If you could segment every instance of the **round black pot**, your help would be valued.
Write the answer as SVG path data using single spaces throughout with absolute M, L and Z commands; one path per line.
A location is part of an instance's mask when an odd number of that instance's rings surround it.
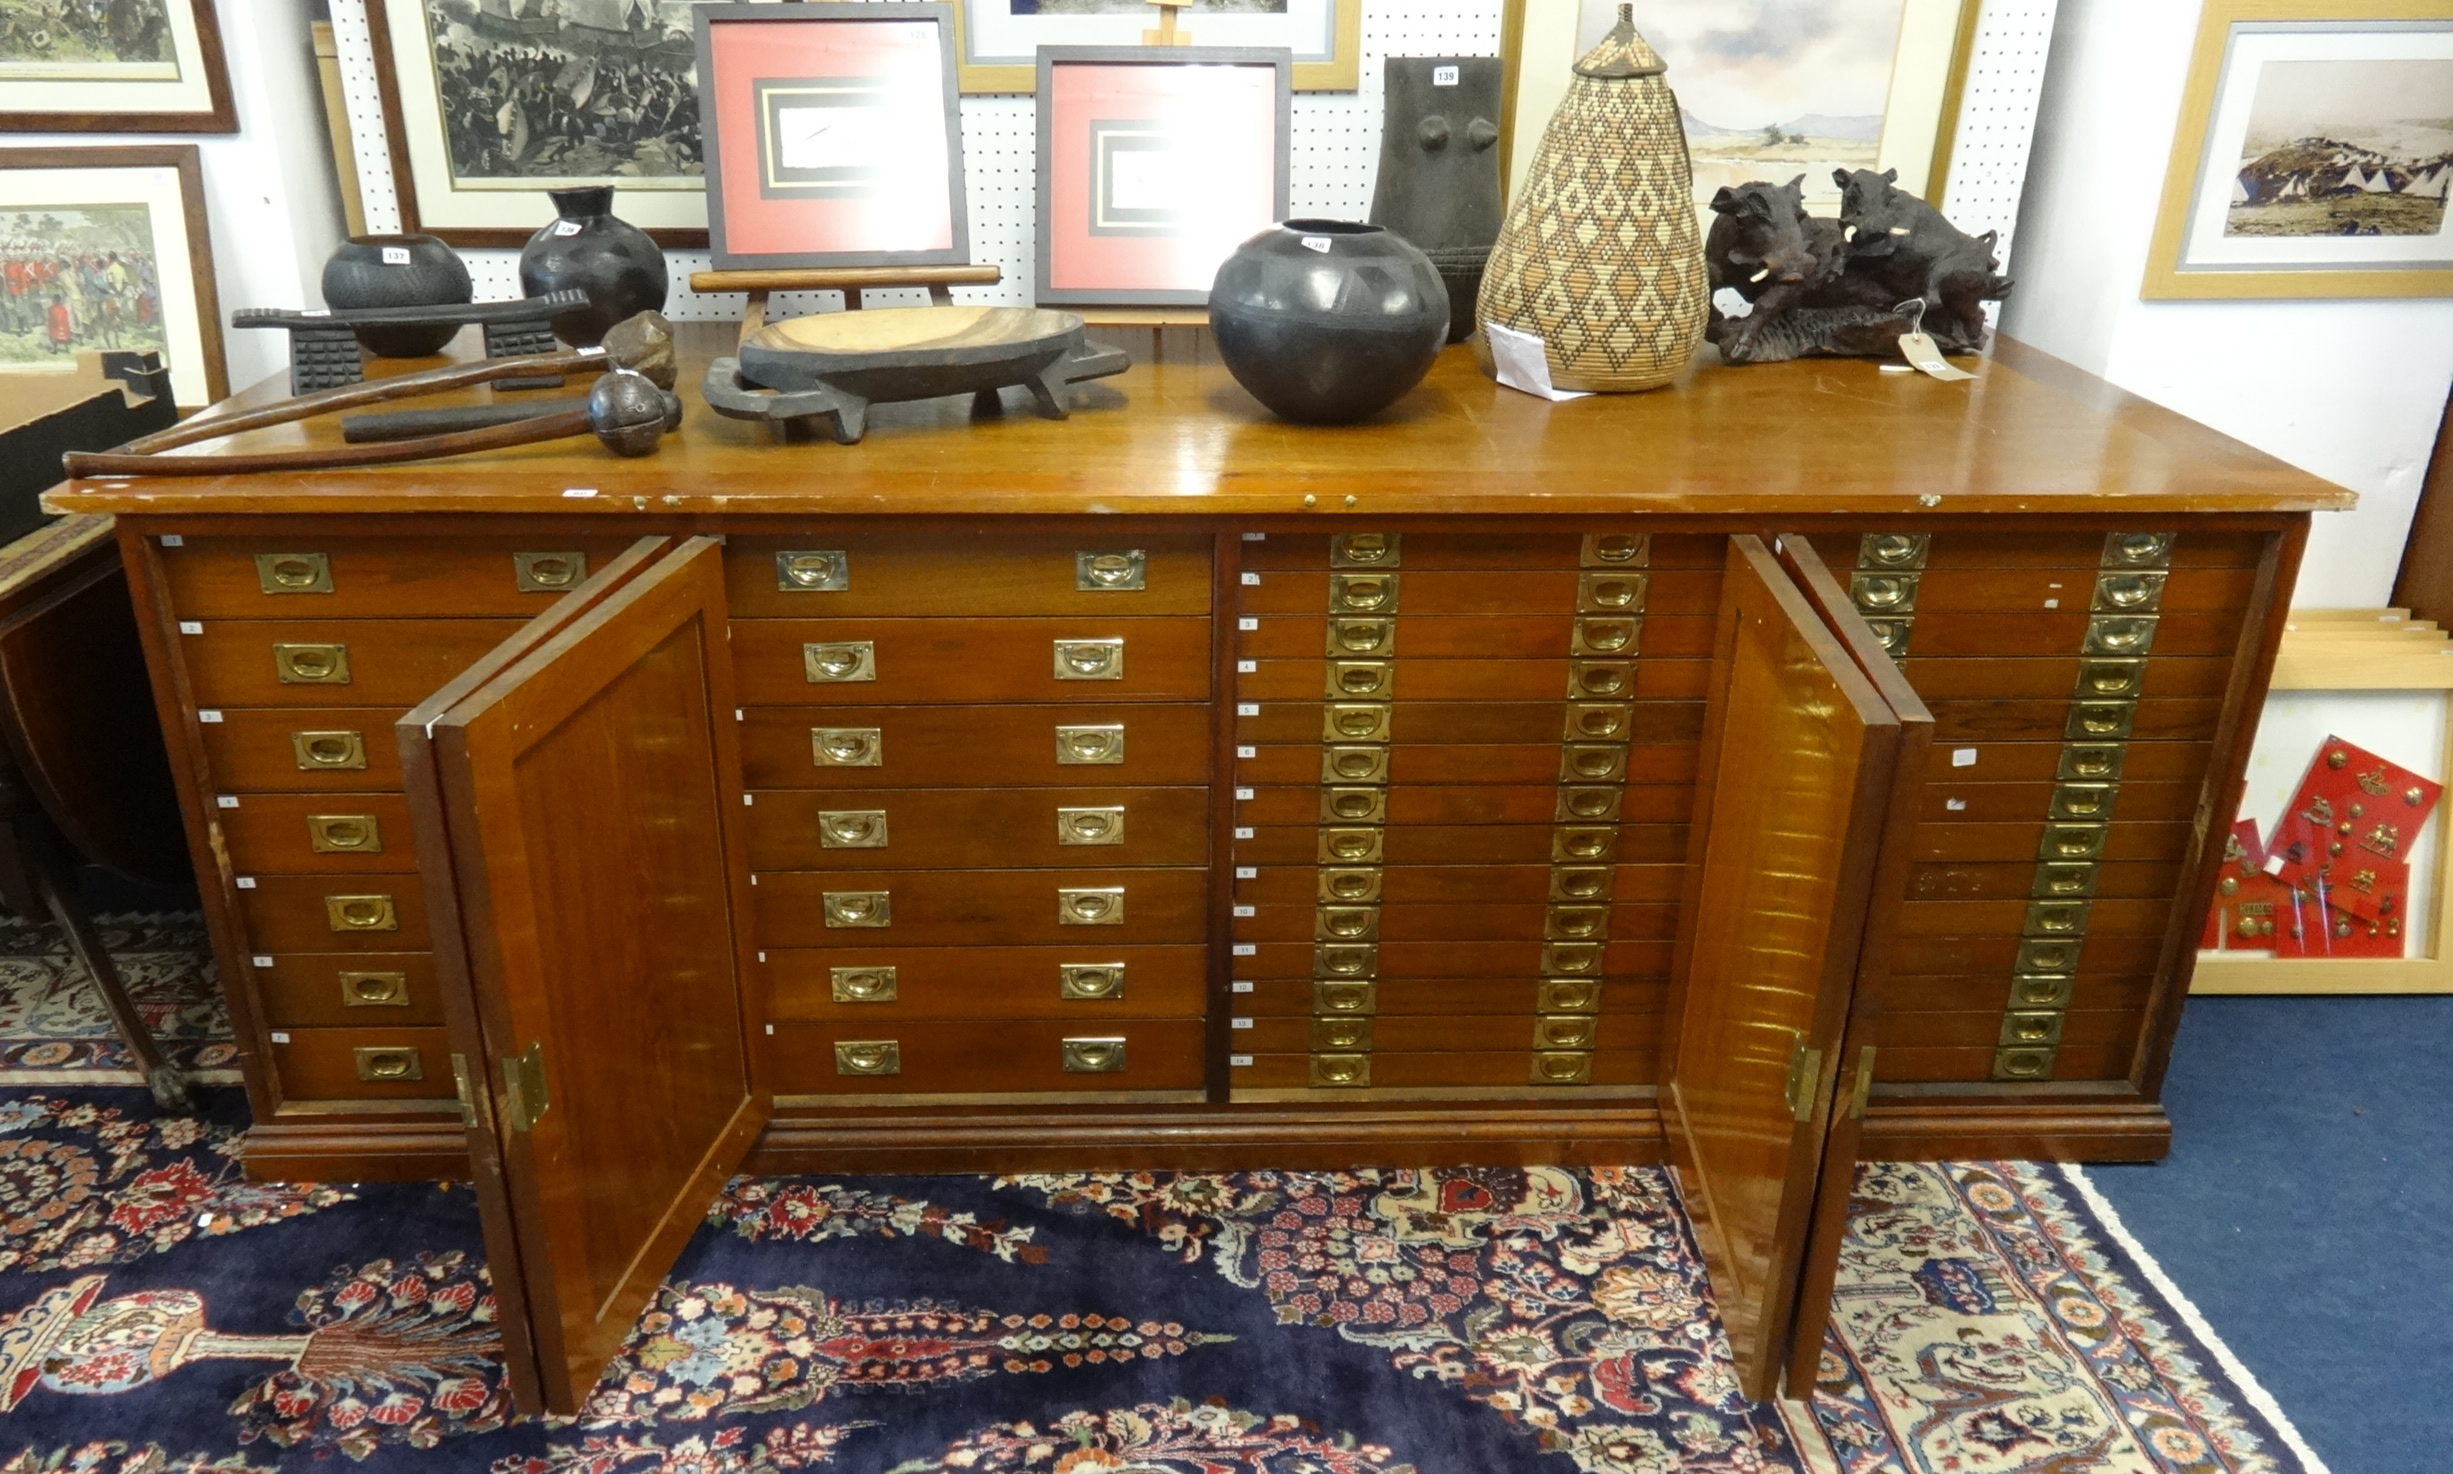
M 559 217 L 534 234 L 521 252 L 519 272 L 523 294 L 533 296 L 568 288 L 586 292 L 590 306 L 557 316 L 551 325 L 558 338 L 575 347 L 595 346 L 613 325 L 642 311 L 661 310 L 668 296 L 669 280 L 663 251 L 645 232 L 611 215 L 613 186 L 594 186 L 548 192 Z
M 325 304 L 334 310 L 465 304 L 472 300 L 471 273 L 450 246 L 430 234 L 353 236 L 344 241 L 322 268 L 321 289 Z M 355 336 L 365 351 L 381 357 L 416 357 L 438 353 L 460 329 L 457 325 L 359 328 Z
M 1263 231 L 1243 243 L 1220 268 L 1210 293 L 1210 321 L 1221 359 L 1242 386 L 1284 419 L 1332 425 L 1362 419 L 1388 406 L 1421 381 L 1446 339 L 1450 312 L 1448 290 L 1427 255 L 1383 227 L 1341 221 L 1293 220 Z

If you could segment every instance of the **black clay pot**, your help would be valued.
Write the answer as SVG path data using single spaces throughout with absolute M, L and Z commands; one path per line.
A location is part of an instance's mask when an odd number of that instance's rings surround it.
M 553 319 L 554 334 L 573 347 L 595 346 L 613 325 L 641 311 L 662 310 L 670 284 L 663 251 L 645 232 L 611 215 L 613 186 L 595 186 L 549 192 L 559 217 L 533 235 L 520 254 L 519 273 L 523 293 L 531 296 L 574 288 L 586 292 L 590 306 Z
M 1210 321 L 1221 359 L 1240 384 L 1279 416 L 1303 423 L 1334 424 L 1360 420 L 1390 405 L 1423 378 L 1446 338 L 1449 316 L 1448 292 L 1430 258 L 1401 237 L 1381 227 L 1344 221 L 1292 220 L 1265 230 L 1241 244 L 1221 267 L 1210 291 Z
M 325 305 L 336 310 L 345 309 L 466 304 L 472 300 L 472 281 L 466 265 L 447 243 L 429 234 L 355 236 L 346 239 L 326 262 L 320 281 Z M 381 357 L 416 357 L 438 353 L 460 329 L 456 323 L 434 326 L 360 328 L 355 335 L 365 351 Z

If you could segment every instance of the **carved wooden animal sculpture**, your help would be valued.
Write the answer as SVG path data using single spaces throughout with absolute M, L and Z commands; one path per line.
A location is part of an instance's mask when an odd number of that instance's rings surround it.
M 1840 300 L 1817 305 L 1851 305 L 1884 309 L 1921 296 L 1928 304 L 1925 327 L 1945 352 L 1969 352 L 1981 347 L 1987 330 L 1981 304 L 2008 297 L 2014 282 L 1996 275 L 1995 232 L 1969 237 L 1923 200 L 1896 188 L 1897 169 L 1882 172 L 1834 170 L 1842 195 L 1840 224 L 1847 239 L 1847 269 L 1840 283 Z
M 1748 317 L 1728 318 L 1715 306 L 1706 329 L 1707 340 L 1718 344 L 1727 363 L 1778 361 L 1812 350 L 1792 335 L 1782 334 L 1782 352 L 1763 336 L 1772 324 L 1825 288 L 1844 268 L 1847 251 L 1838 222 L 1809 216 L 1802 202 L 1802 173 L 1783 186 L 1760 181 L 1719 189 L 1709 206 L 1716 214 L 1705 249 L 1711 291 L 1729 287 L 1755 307 Z

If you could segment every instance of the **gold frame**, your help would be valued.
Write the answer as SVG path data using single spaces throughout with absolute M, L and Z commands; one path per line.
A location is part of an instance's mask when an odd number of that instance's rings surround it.
M 2232 25 L 2245 22 L 2303 22 L 2442 21 L 2448 17 L 2444 0 L 2204 0 L 2140 296 L 2152 300 L 2313 299 L 2453 296 L 2453 266 L 2397 269 L 2185 270 L 2180 264 L 2190 211 L 2204 168 L 2204 152 Z
M 2279 648 L 2270 687 L 2273 691 L 2362 691 L 2439 692 L 2448 700 L 2447 743 L 2439 771 L 2453 775 L 2453 657 L 2453 636 L 2429 622 L 2412 621 L 2404 609 L 2295 610 Z M 2197 954 L 2191 994 L 2453 994 L 2453 845 L 2439 845 L 2427 949 L 2430 955 L 2401 958 L 2293 958 L 2222 952 Z M 2441 803 L 2431 819 L 2440 836 L 2453 838 L 2453 804 Z
M 1353 92 L 1359 88 L 1362 20 L 1362 0 L 1332 0 L 1334 17 L 1332 59 L 1321 62 L 1294 62 L 1292 70 L 1293 92 Z M 966 18 L 970 0 L 954 0 L 954 44 L 958 92 L 963 95 L 992 94 L 1035 94 L 1038 82 L 1036 61 L 1013 64 L 976 64 L 968 62 Z M 1506 0 L 1509 5 L 1521 5 L 1522 0 Z

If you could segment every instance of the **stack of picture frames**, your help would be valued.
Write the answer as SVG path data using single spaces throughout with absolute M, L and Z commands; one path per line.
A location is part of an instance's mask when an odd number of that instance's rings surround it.
M 0 374 L 72 370 L 79 355 L 108 350 L 152 351 L 172 366 L 174 395 L 181 407 L 199 407 L 228 393 L 198 151 L 193 145 L 0 147 Z M 238 126 L 219 27 L 210 0 L 114 0 L 108 5 L 40 0 L 0 0 L 0 133 L 232 133 Z

